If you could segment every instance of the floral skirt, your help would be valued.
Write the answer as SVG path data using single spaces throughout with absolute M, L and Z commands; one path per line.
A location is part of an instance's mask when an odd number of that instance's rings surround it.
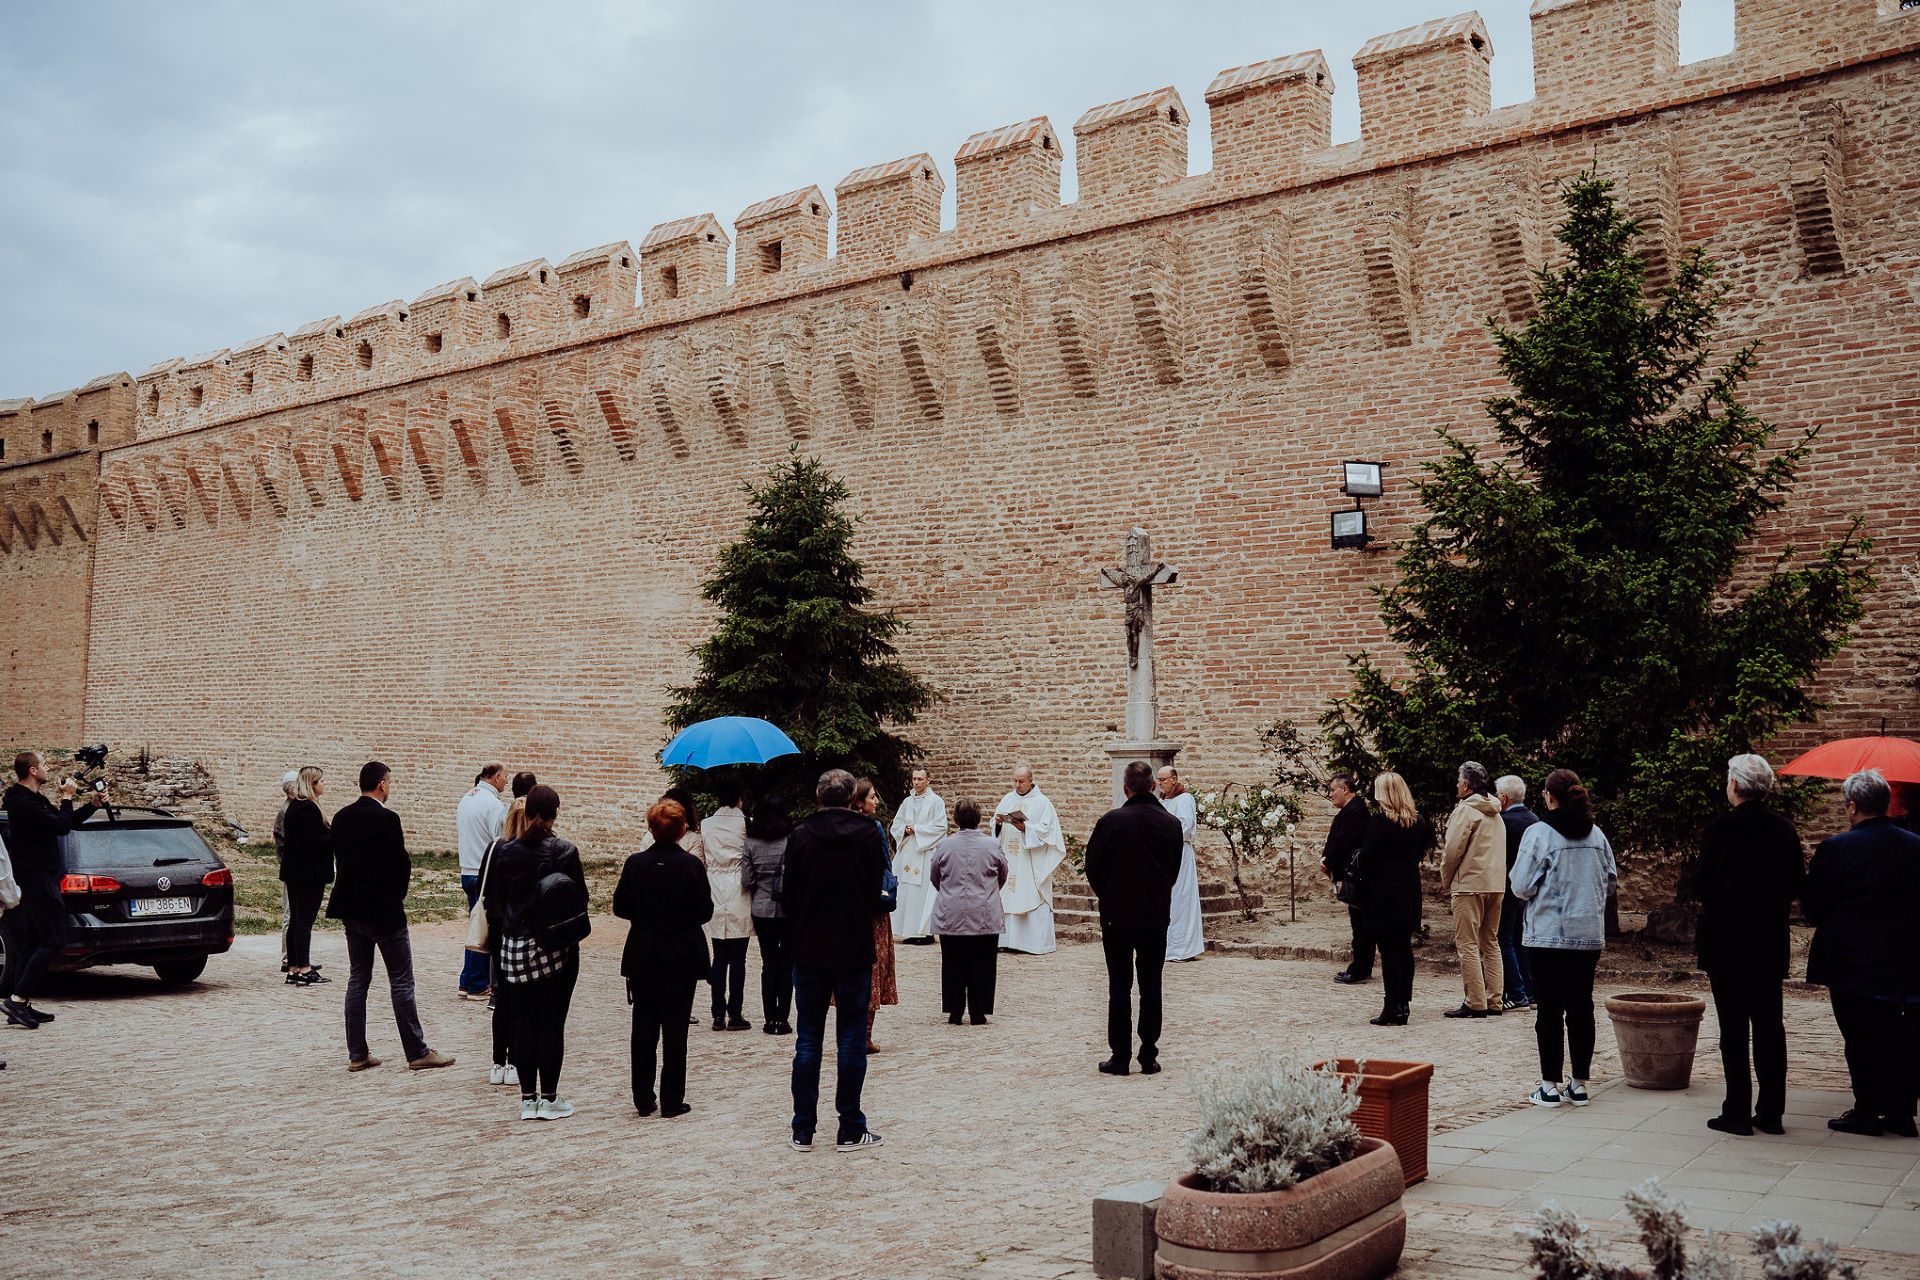
M 876 959 L 872 972 L 870 1009 L 882 1005 L 897 1005 L 899 1001 L 896 974 L 894 941 L 889 913 L 882 913 L 875 917 L 874 938 Z M 830 996 L 829 1006 L 834 1003 Z

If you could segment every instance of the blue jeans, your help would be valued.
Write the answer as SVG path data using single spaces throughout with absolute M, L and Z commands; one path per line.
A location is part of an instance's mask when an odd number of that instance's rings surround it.
M 465 950 L 463 965 L 459 980 L 459 989 L 465 992 L 476 993 L 487 990 L 490 982 L 489 967 L 489 955 Z M 480 882 L 479 876 L 462 873 L 461 885 L 466 897 L 470 914 L 479 898 Z
M 1530 962 L 1522 942 L 1525 903 L 1508 895 L 1504 901 L 1498 932 L 1498 938 L 1505 975 L 1506 996 L 1512 1000 L 1532 1000 L 1533 982 Z
M 836 1019 L 837 1071 L 835 1104 L 839 1119 L 837 1142 L 855 1141 L 868 1130 L 860 1103 L 867 1065 L 867 1015 L 872 989 L 872 967 L 833 969 L 796 965 L 793 970 L 796 1043 L 792 1072 L 792 1091 L 795 1109 L 792 1126 L 795 1137 L 810 1141 L 815 1134 L 824 1036 L 829 996 L 833 998 Z

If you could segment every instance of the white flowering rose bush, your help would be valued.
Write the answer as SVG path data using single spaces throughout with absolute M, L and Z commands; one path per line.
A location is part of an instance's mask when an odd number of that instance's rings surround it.
M 1242 874 L 1244 866 L 1263 868 L 1285 866 L 1289 872 L 1290 902 L 1294 883 L 1295 836 L 1301 816 L 1301 801 L 1296 793 L 1264 784 L 1232 785 L 1199 795 L 1197 806 L 1200 822 L 1223 835 L 1228 845 L 1235 888 L 1241 893 L 1245 918 L 1253 919 Z

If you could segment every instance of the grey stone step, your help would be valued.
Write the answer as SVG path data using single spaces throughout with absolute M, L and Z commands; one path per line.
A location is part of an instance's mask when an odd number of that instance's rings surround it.
M 1202 916 L 1228 915 L 1240 911 L 1243 905 L 1239 894 L 1230 894 L 1215 896 L 1203 894 L 1201 898 Z M 1090 913 L 1097 913 L 1097 901 L 1091 894 L 1055 892 L 1054 903 L 1056 912 L 1069 910 Z M 1263 895 L 1251 893 L 1247 896 L 1246 904 L 1256 909 L 1264 905 L 1265 900 Z

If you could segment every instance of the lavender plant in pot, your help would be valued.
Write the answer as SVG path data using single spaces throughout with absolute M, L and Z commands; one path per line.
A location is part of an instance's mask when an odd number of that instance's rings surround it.
M 1352 1118 L 1360 1098 L 1335 1070 L 1311 1068 L 1262 1050 L 1247 1064 L 1226 1067 L 1201 1078 L 1196 1087 L 1202 1123 L 1187 1145 L 1194 1170 L 1166 1188 L 1158 1208 L 1155 1274 L 1158 1280 L 1369 1280 L 1392 1273 L 1404 1247 L 1406 1218 L 1401 1203 L 1405 1176 L 1391 1144 L 1361 1135 Z

